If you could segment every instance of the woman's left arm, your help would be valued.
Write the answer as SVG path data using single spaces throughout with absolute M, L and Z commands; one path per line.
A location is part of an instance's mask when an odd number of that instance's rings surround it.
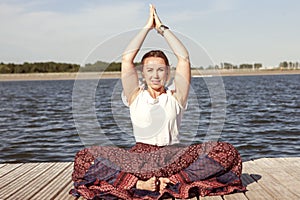
M 160 20 L 155 10 L 154 14 L 155 24 L 155 28 L 165 39 L 177 58 L 178 62 L 176 68 L 176 70 L 174 80 L 176 89 L 174 93 L 175 98 L 177 99 L 182 106 L 185 106 L 186 104 L 189 92 L 190 85 L 191 79 L 191 72 L 189 54 L 187 50 L 181 41 L 170 31 L 168 27 L 164 26 Z

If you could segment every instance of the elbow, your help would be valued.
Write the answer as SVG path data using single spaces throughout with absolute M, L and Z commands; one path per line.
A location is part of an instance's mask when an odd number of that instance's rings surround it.
M 178 61 L 183 62 L 190 63 L 190 60 L 189 55 L 187 51 L 184 51 L 186 52 L 179 54 L 181 55 L 177 55 L 177 57 Z
M 134 61 L 128 56 L 126 55 L 123 55 L 122 58 L 122 63 L 129 63 Z
M 190 68 L 190 59 L 188 55 L 184 57 L 182 57 L 182 56 L 178 58 L 178 63 L 181 65 L 189 66 Z
M 127 68 L 128 66 L 133 67 L 134 67 L 134 61 L 131 57 L 123 56 L 122 59 L 121 64 L 122 68 Z
M 183 54 L 182 59 L 183 59 L 187 62 L 190 63 L 190 59 L 188 51 L 187 51 Z
M 183 60 L 188 63 L 190 63 L 190 59 L 188 54 L 187 56 L 183 57 Z

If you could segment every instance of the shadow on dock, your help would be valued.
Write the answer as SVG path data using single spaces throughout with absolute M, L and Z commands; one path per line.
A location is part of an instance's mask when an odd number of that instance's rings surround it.
M 249 185 L 253 183 L 255 183 L 262 178 L 262 176 L 258 174 L 253 174 L 243 173 L 241 177 L 243 185 L 243 186 L 247 187 Z

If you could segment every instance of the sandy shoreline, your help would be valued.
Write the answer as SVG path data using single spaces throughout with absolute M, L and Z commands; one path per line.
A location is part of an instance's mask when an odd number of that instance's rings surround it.
M 101 79 L 114 78 L 120 78 L 120 72 L 105 72 L 101 73 L 95 72 L 87 72 L 83 73 L 38 73 L 16 74 L 0 74 L 0 81 L 14 81 L 37 80 L 65 80 L 86 79 L 97 79 L 101 76 Z M 217 70 L 192 70 L 192 76 L 197 77 L 202 76 L 206 77 L 215 76 L 243 76 L 264 75 L 277 75 L 300 74 L 300 70 Z

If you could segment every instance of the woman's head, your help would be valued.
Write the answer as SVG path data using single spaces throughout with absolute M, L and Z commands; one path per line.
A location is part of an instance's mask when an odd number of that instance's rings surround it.
M 144 64 L 145 59 L 151 57 L 155 57 L 162 58 L 164 60 L 165 64 L 165 65 L 169 67 L 169 62 L 167 56 L 160 50 L 153 50 L 148 52 L 143 56 L 141 62 L 143 66 Z
M 144 55 L 141 62 L 142 62 L 142 73 L 145 79 L 147 85 L 156 90 L 162 88 L 169 79 L 170 75 L 170 68 L 168 60 L 166 56 L 162 51 L 158 50 L 152 50 Z

